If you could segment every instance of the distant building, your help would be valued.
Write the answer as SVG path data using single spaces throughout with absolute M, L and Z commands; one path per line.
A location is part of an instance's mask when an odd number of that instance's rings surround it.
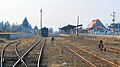
M 111 23 L 110 26 L 108 26 L 111 31 L 116 32 L 120 32 L 120 23 Z
M 76 26 L 72 25 L 68 25 L 66 26 L 65 26 L 61 28 L 59 28 L 61 34 L 72 34 L 76 33 Z
M 89 24 L 87 28 L 89 33 L 95 33 L 100 32 L 104 32 L 108 30 L 102 23 L 99 19 L 96 19 L 94 20 Z

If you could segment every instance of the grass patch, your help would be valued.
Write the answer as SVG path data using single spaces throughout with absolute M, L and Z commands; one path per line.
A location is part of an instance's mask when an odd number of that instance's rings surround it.
M 6 39 L 2 38 L 0 38 L 0 43 L 6 43 Z

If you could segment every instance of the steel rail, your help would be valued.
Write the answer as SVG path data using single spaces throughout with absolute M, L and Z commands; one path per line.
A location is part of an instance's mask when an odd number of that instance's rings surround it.
M 20 42 L 17 44 L 16 45 L 15 52 L 17 55 L 21 60 L 21 62 L 26 66 L 24 67 L 28 67 L 26 63 L 25 63 L 23 59 L 20 58 L 20 54 L 18 52 L 17 48 L 18 44 L 22 43 Z
M 69 48 L 69 47 L 64 45 L 64 44 L 57 40 L 55 40 L 64 46 L 65 47 L 72 52 L 77 56 L 84 62 L 92 67 L 97 67 L 92 63 L 90 62 L 86 59 L 73 50 Z
M 8 44 L 2 49 L 1 56 L 1 67 L 3 67 L 4 57 L 4 53 L 6 48 L 10 45 L 17 42 L 18 41 L 13 41 L 15 42 L 12 42 Z
M 106 48 L 116 50 L 120 51 L 120 48 L 117 47 L 105 46 Z
M 46 41 L 46 38 L 45 38 L 41 48 L 39 54 L 38 60 L 37 67 L 40 67 L 40 64 L 43 51 Z
M 22 59 L 35 47 L 40 41 L 41 43 L 41 40 L 44 38 L 41 38 L 39 42 L 38 40 L 38 42 L 32 45 L 32 47 L 31 47 L 18 59 L 15 63 L 15 65 L 14 63 L 12 67 L 15 67 L 20 61 Z
M 116 51 L 112 49 L 107 49 L 107 52 L 112 52 L 113 53 L 120 54 L 120 52 L 118 51 Z
M 105 59 L 94 54 L 90 52 L 89 52 L 86 50 L 77 46 L 73 46 L 75 47 L 91 55 L 92 55 L 92 56 L 97 58 L 110 65 L 113 67 L 120 67 L 120 66 L 116 64 Z M 72 45 L 72 44 L 71 43 L 71 45 Z

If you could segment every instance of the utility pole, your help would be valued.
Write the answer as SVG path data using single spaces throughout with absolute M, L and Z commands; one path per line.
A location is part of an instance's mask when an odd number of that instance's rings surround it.
M 41 35 L 42 23 L 42 8 L 40 11 L 40 33 Z
M 115 19 L 116 21 L 115 16 L 116 12 L 113 11 L 112 16 L 111 14 L 113 23 L 115 23 Z M 115 35 L 115 28 L 113 24 L 113 31 Z
M 78 15 L 77 22 L 77 34 L 78 36 L 78 31 L 79 21 L 79 17 Z

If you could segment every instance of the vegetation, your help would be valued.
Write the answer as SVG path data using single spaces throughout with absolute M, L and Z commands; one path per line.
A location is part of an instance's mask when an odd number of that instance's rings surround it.
M 1 22 L 0 23 L 0 32 L 21 32 L 30 33 L 34 33 L 34 34 L 38 32 L 38 27 L 36 25 L 33 30 L 33 28 L 32 28 L 28 21 L 26 17 L 25 18 L 22 23 L 23 24 L 17 25 L 17 23 L 15 24 L 14 22 L 11 26 L 10 23 L 8 21 L 4 23 L 3 21 Z

